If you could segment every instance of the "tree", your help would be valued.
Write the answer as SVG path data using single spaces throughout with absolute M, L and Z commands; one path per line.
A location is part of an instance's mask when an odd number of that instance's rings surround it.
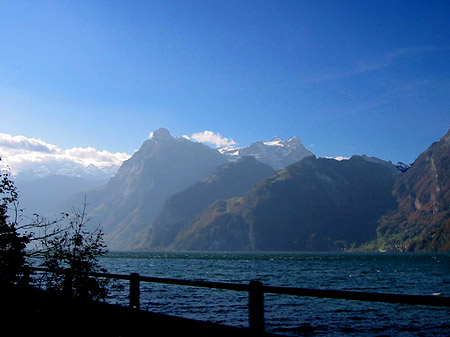
M 65 214 L 59 219 L 50 222 L 36 214 L 35 219 L 29 223 L 22 224 L 21 212 L 18 199 L 19 194 L 8 170 L 1 168 L 0 174 L 0 289 L 4 286 L 28 284 L 30 272 L 29 271 L 28 258 L 33 255 L 40 255 L 43 259 L 42 266 L 51 270 L 42 280 L 48 290 L 56 292 L 65 291 L 75 298 L 93 300 L 104 300 L 107 294 L 107 280 L 90 277 L 87 273 L 98 272 L 107 272 L 100 265 L 97 258 L 108 251 L 101 231 L 98 227 L 92 230 L 87 226 L 86 211 L 87 204 L 85 200 L 81 208 L 74 208 L 72 214 Z M 34 243 L 34 250 L 27 251 L 27 246 Z
M 42 244 L 44 260 L 42 265 L 52 271 L 51 273 L 46 276 L 45 283 L 48 290 L 59 292 L 65 292 L 74 298 L 85 300 L 104 300 L 107 294 L 107 280 L 89 276 L 88 273 L 103 272 L 107 271 L 98 263 L 98 257 L 107 253 L 107 247 L 103 239 L 103 233 L 98 227 L 91 231 L 87 225 L 89 219 L 86 219 L 86 209 L 87 205 L 85 200 L 81 208 L 74 208 L 71 215 L 66 214 L 68 224 L 62 227 L 55 228 L 50 235 L 44 235 Z
M 30 240 L 30 235 L 21 235 L 18 231 L 17 211 L 18 199 L 18 195 L 16 187 L 10 177 L 9 171 L 1 168 L 0 179 L 0 193 L 1 197 L 0 206 L 0 285 L 5 286 L 23 284 L 27 282 L 27 277 L 23 277 L 28 275 L 28 266 L 26 262 L 26 246 Z M 15 212 L 15 218 L 11 220 L 9 212 L 12 207 Z

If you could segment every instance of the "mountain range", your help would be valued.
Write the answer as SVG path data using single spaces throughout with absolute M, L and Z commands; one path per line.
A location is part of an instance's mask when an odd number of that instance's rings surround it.
M 306 149 L 298 136 L 294 136 L 287 140 L 283 140 L 278 136 L 269 141 L 262 141 L 253 143 L 246 147 L 225 147 L 218 150 L 230 160 L 235 160 L 244 156 L 251 156 L 263 163 L 269 165 L 276 170 L 284 169 L 287 166 L 313 154 L 313 153 Z
M 177 250 L 205 250 L 310 251 L 339 250 L 363 243 L 371 238 L 377 227 L 379 217 L 385 212 L 395 208 L 395 201 L 391 193 L 396 169 L 393 165 L 379 163 L 357 156 L 341 161 L 310 156 L 259 182 L 245 197 L 215 201 L 203 212 L 187 221 L 167 248 Z
M 108 244 L 111 249 L 133 249 L 141 238 L 141 231 L 150 226 L 160 210 L 163 203 L 167 198 L 212 174 L 217 167 L 228 162 L 219 152 L 201 143 L 195 143 L 183 138 L 175 138 L 171 136 L 168 130 L 162 128 L 153 132 L 151 138 L 145 141 L 137 152 L 122 164 L 117 173 L 106 185 L 87 193 L 86 197 L 92 211 L 89 215 L 92 222 L 100 224 L 105 233 Z
M 268 251 L 329 251 L 352 250 L 407 251 L 450 250 L 450 192 L 449 188 L 450 168 L 450 131 L 441 140 L 431 145 L 412 165 L 394 164 L 377 158 L 362 156 L 354 156 L 347 160 L 339 160 L 320 158 L 310 155 L 262 180 L 244 195 L 226 199 L 211 198 L 208 207 L 200 212 L 194 212 L 179 222 L 169 220 L 178 217 L 181 212 L 174 207 L 165 209 L 157 224 L 160 229 L 153 237 L 164 239 L 144 242 L 140 249 L 198 250 L 221 251 L 235 250 Z M 203 194 L 190 192 L 183 198 L 180 194 L 174 198 L 191 201 L 204 198 Z
M 46 191 L 46 181 L 59 181 L 60 188 L 74 195 L 55 211 L 66 211 L 87 197 L 90 222 L 102 227 L 110 250 L 296 250 L 324 251 L 349 250 L 449 250 L 450 217 L 449 212 L 449 133 L 417 158 L 413 165 L 393 164 L 378 158 L 363 156 L 354 156 L 346 160 L 319 158 L 305 148 L 297 136 L 284 141 L 277 136 L 269 141 L 257 142 L 245 147 L 228 147 L 217 150 L 181 137 L 172 137 L 167 129 L 162 128 L 153 132 L 132 157 L 124 162 L 114 175 L 104 180 L 88 180 L 95 185 L 84 186 L 87 177 L 74 176 L 62 178 L 61 174 L 42 176 L 39 181 L 22 179 L 22 189 Z M 66 196 L 54 192 L 47 194 L 47 201 L 55 201 L 49 195 L 57 196 L 60 201 Z
M 37 163 L 33 165 L 28 165 L 28 167 L 20 172 L 15 178 L 18 181 L 31 181 L 52 176 L 63 176 L 81 178 L 87 181 L 105 181 L 115 175 L 119 167 L 115 166 L 106 167 L 101 169 L 96 166 L 91 164 L 86 167 L 80 164 L 73 162 L 53 160 L 54 161 L 47 161 L 45 164 L 41 163 Z
M 86 167 L 80 164 L 72 162 L 62 162 L 55 160 L 44 163 L 37 163 L 29 166 L 14 177 L 15 183 L 20 193 L 20 204 L 26 217 L 30 217 L 35 213 L 42 215 L 49 215 L 58 207 L 64 205 L 64 201 L 76 194 L 91 190 L 105 184 L 117 171 L 118 167 L 114 166 L 101 169 L 92 164 Z
M 212 195 L 204 196 L 209 200 L 219 197 L 226 198 L 240 194 L 247 191 L 249 182 L 256 183 L 255 177 L 260 177 L 261 173 L 256 169 L 267 172 L 274 169 L 266 165 L 261 170 L 262 163 L 255 164 L 256 160 L 238 160 L 233 166 L 219 167 L 230 163 L 229 157 L 217 150 L 200 143 L 192 142 L 182 137 L 172 137 L 167 129 L 161 128 L 151 133 L 153 134 L 130 159 L 124 162 L 116 174 L 105 186 L 87 194 L 87 198 L 93 210 L 90 216 L 95 223 L 100 223 L 107 235 L 108 245 L 113 249 L 135 249 L 153 241 L 153 236 L 158 235 L 155 242 L 162 236 L 158 232 L 164 227 L 160 223 L 164 213 L 159 217 L 166 199 L 205 179 L 208 181 L 209 191 L 214 189 L 214 181 L 223 178 L 226 184 L 221 186 L 222 191 L 216 196 Z M 264 147 L 265 153 L 273 152 L 284 156 L 283 160 L 293 162 L 297 161 L 298 155 L 295 150 L 295 145 L 289 144 L 289 149 L 285 151 L 280 151 L 280 145 L 268 145 Z M 280 161 L 275 154 L 264 157 L 274 159 L 273 167 L 277 165 Z M 238 171 L 251 167 L 254 171 L 246 173 Z M 259 155 L 257 147 L 253 152 L 253 158 Z M 223 177 L 231 172 L 235 175 L 230 178 Z M 193 197 L 196 202 L 202 198 L 197 195 Z

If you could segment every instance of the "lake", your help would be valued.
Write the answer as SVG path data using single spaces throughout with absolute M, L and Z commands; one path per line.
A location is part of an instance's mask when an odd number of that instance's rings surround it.
M 127 274 L 136 272 L 143 276 L 235 283 L 247 283 L 251 280 L 259 280 L 266 285 L 323 289 L 346 290 L 444 296 L 450 296 L 450 253 L 252 253 L 219 253 L 111 252 L 100 259 L 101 264 L 111 273 Z M 450 309 L 432 307 L 326 299 L 265 294 L 266 331 L 291 336 L 408 336 L 450 336 Z M 141 287 L 141 308 L 155 312 L 237 326 L 248 326 L 248 293 L 242 292 L 148 283 L 142 282 Z M 112 285 L 110 302 L 128 305 L 128 283 L 116 281 Z

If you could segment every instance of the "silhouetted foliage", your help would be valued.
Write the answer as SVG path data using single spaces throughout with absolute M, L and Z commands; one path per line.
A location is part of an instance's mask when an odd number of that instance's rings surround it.
M 42 266 L 54 271 L 46 275 L 45 280 L 46 288 L 51 291 L 64 292 L 70 296 L 78 299 L 89 300 L 104 300 L 107 294 L 107 280 L 89 276 L 87 273 L 98 272 L 107 272 L 100 265 L 97 258 L 107 252 L 107 248 L 103 238 L 103 232 L 98 228 L 92 230 L 88 228 L 86 216 L 86 202 L 84 202 L 81 208 L 75 208 L 71 215 L 66 214 L 68 225 L 54 229 L 50 235 L 45 235 L 42 243 L 44 260 Z
M 28 261 L 29 256 L 40 255 L 43 259 L 42 266 L 56 272 L 48 272 L 42 280 L 47 290 L 57 292 L 65 292 L 76 299 L 103 300 L 107 295 L 106 280 L 90 277 L 86 273 L 95 272 L 105 272 L 96 259 L 108 251 L 100 229 L 89 229 L 86 225 L 86 202 L 79 208 L 74 209 L 72 214 L 64 214 L 59 220 L 49 221 L 35 214 L 35 218 L 25 225 L 21 224 L 21 210 L 18 206 L 18 192 L 8 170 L 2 168 L 0 173 L 0 287 L 28 284 L 30 275 Z M 32 250 L 26 250 L 30 243 L 34 245 Z
M 0 286 L 22 284 L 27 281 L 26 275 L 28 275 L 28 267 L 26 261 L 26 253 L 25 249 L 30 240 L 30 235 L 22 235 L 18 232 L 17 213 L 17 208 L 18 194 L 15 186 L 10 177 L 9 171 L 2 169 L 0 175 L 0 193 L 1 197 L 0 208 Z M 8 212 L 12 209 L 16 215 L 12 220 Z

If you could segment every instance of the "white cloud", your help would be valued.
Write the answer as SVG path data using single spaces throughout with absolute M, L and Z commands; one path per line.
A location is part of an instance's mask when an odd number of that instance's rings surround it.
M 0 148 L 7 148 L 14 151 L 27 151 L 36 152 L 53 153 L 57 151 L 58 147 L 47 143 L 41 140 L 33 138 L 29 138 L 21 135 L 15 136 L 3 133 L 0 133 Z
M 188 139 L 192 139 L 198 142 L 212 144 L 216 146 L 217 147 L 221 147 L 235 145 L 236 143 L 233 139 L 224 137 L 218 133 L 211 131 L 207 130 L 202 132 L 193 134 L 191 137 L 183 136 L 183 137 Z
M 104 150 L 100 151 L 92 147 L 83 148 L 79 147 L 75 147 L 64 151 L 64 156 L 70 160 L 77 162 L 85 166 L 92 164 L 100 168 L 111 166 L 118 166 L 122 164 L 122 162 L 130 158 L 129 154 L 120 152 L 112 153 L 108 151 Z
M 92 164 L 100 168 L 104 168 L 114 166 L 119 166 L 122 162 L 131 157 L 126 153 L 118 152 L 114 153 L 104 150 L 101 151 L 91 147 L 84 148 L 80 147 L 74 147 L 70 149 L 62 149 L 55 145 L 49 144 L 42 140 L 28 137 L 20 135 L 14 136 L 0 132 L 0 155 L 2 158 L 2 165 L 6 164 L 10 167 L 13 174 L 16 174 L 28 167 L 38 164 L 71 163 L 79 164 L 86 167 Z

